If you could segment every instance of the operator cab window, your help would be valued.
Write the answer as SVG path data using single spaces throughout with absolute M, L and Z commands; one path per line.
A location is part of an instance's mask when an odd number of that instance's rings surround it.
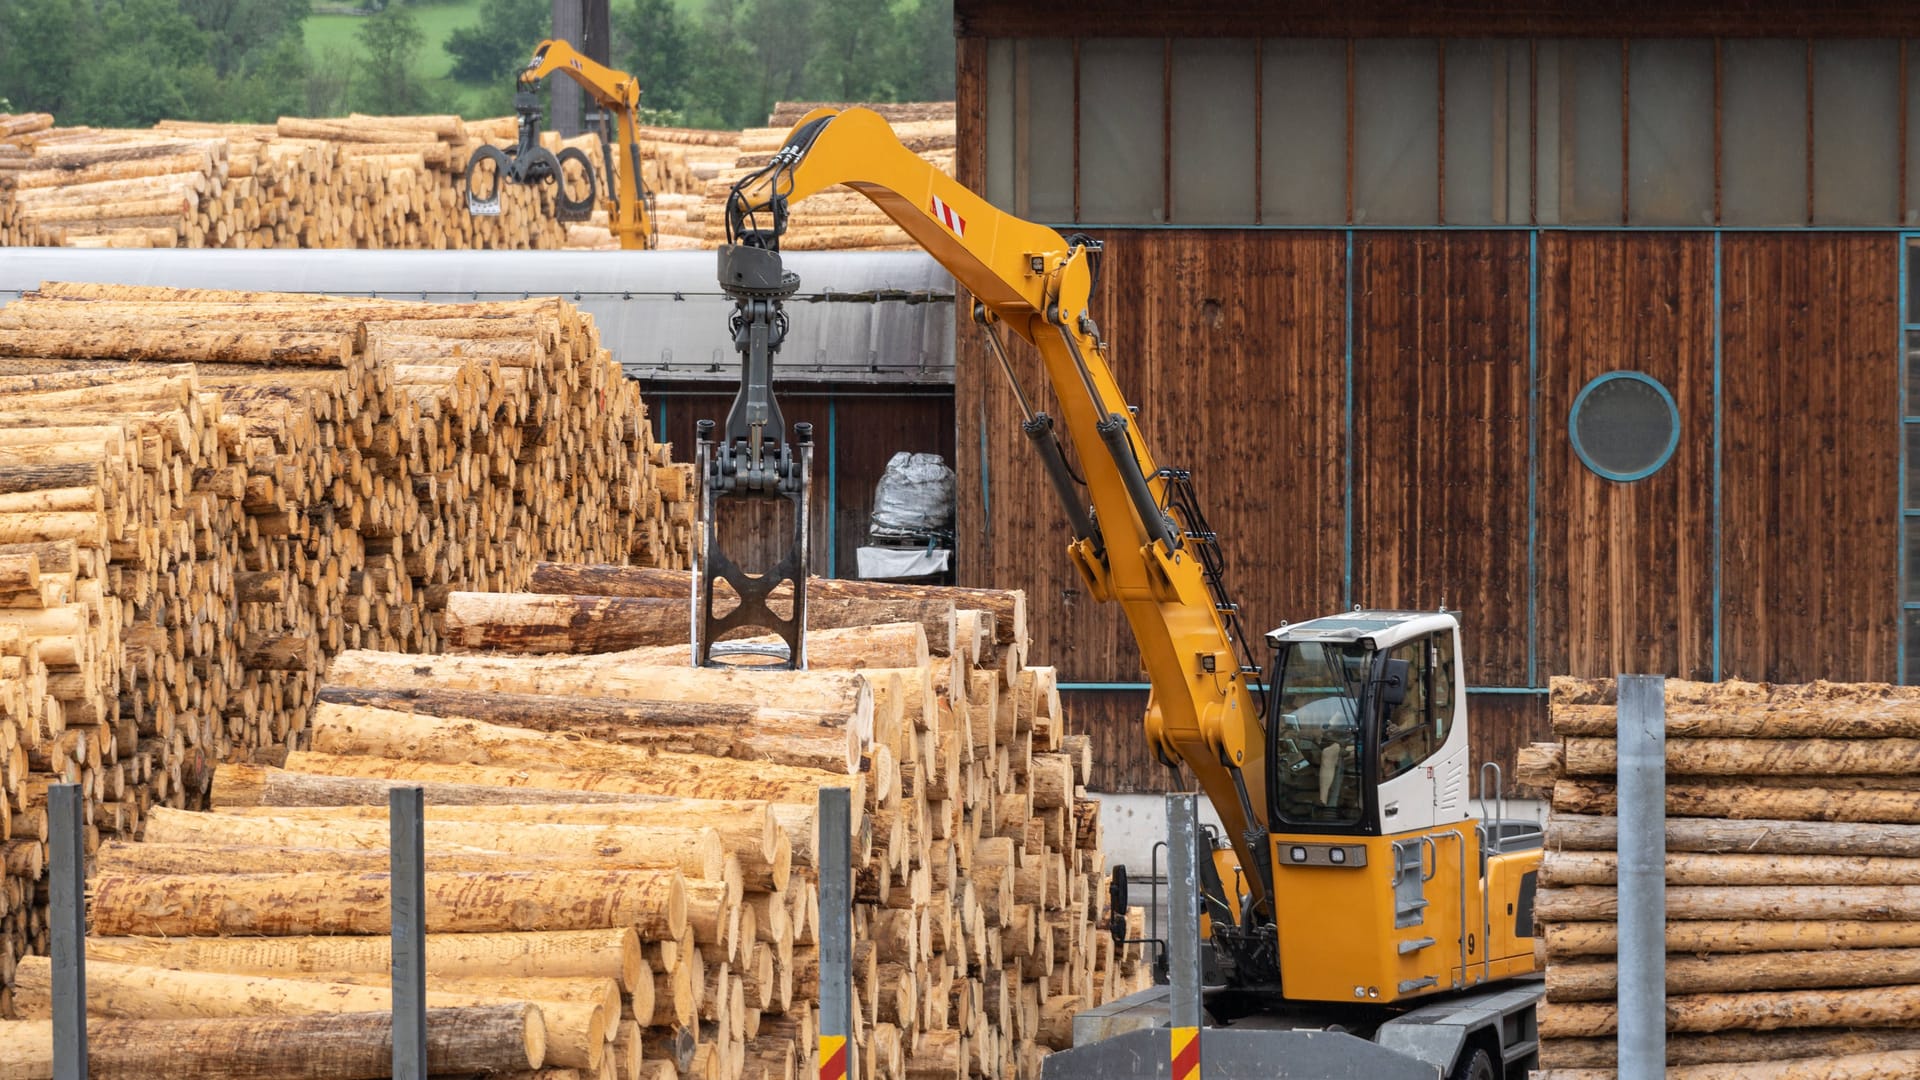
M 1275 734 L 1276 807 L 1283 818 L 1299 824 L 1356 824 L 1361 818 L 1363 803 L 1360 698 L 1371 669 L 1372 655 L 1364 646 L 1299 641 L 1287 646 L 1280 668 L 1273 715 L 1278 717 L 1279 729 Z
M 1384 781 L 1400 776 L 1425 762 L 1443 745 L 1452 713 L 1452 634 L 1444 631 L 1416 641 L 1404 643 L 1391 651 L 1389 658 L 1408 662 L 1410 670 L 1408 693 L 1398 706 L 1383 710 L 1380 744 L 1380 779 Z

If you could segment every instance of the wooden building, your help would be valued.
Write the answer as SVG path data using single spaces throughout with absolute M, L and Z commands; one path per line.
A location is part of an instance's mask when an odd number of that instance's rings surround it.
M 1517 2 L 957 0 L 960 178 L 1009 210 L 1106 242 L 1094 312 L 1162 464 L 1189 469 L 1231 561 L 1229 583 L 1256 628 L 1357 606 L 1447 607 L 1463 614 L 1479 755 L 1511 765 L 1513 748 L 1544 734 L 1544 690 L 1550 676 L 1653 672 L 1699 679 L 1920 679 L 1920 558 L 1906 459 L 1920 448 L 1919 418 L 1907 418 L 1907 328 L 1920 314 L 1907 292 L 1908 228 L 1920 227 L 1920 40 L 1920 7 L 1894 3 Z M 1095 735 L 1101 789 L 1138 792 L 1166 785 L 1138 735 L 1146 690 L 1118 611 L 1089 603 L 1060 550 L 1068 532 L 1018 427 L 1013 398 L 975 329 L 961 320 L 955 366 L 962 583 L 1028 589 L 1036 649 L 1062 666 L 1078 725 Z

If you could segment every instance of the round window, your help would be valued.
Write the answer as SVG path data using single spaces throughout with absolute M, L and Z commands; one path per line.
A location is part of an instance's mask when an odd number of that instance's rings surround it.
M 1680 437 L 1680 418 L 1673 397 L 1660 382 L 1640 372 L 1620 371 L 1602 375 L 1588 383 L 1574 401 L 1570 417 L 1570 430 L 1573 447 L 1580 460 L 1596 474 L 1614 481 L 1637 481 L 1659 470 L 1673 455 Z

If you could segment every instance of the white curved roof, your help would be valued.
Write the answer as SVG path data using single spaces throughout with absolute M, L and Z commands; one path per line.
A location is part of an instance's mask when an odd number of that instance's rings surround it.
M 632 377 L 656 380 L 733 382 L 739 369 L 726 322 L 733 306 L 715 284 L 715 252 L 274 250 L 270 251 L 0 248 L 0 303 L 47 280 L 325 293 L 445 301 L 560 295 L 593 315 L 606 345 Z M 787 305 L 791 328 L 775 369 L 781 381 L 952 384 L 954 360 L 954 281 L 933 259 L 919 252 L 794 252 L 785 254 L 786 265 L 801 277 L 801 290 Z

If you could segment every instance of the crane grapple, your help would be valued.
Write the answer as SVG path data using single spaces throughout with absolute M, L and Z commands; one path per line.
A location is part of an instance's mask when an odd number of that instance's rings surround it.
M 694 664 L 707 667 L 740 655 L 770 657 L 796 669 L 805 667 L 806 588 L 809 553 L 809 495 L 812 453 L 811 424 L 795 423 L 792 443 L 772 387 L 773 363 L 789 326 L 782 304 L 799 288 L 798 276 L 785 270 L 778 250 L 750 243 L 721 245 L 718 252 L 718 283 L 736 305 L 730 319 L 731 336 L 742 361 L 742 378 L 722 433 L 713 420 L 699 420 L 697 460 L 702 525 L 694 584 Z M 741 566 L 723 547 L 718 529 L 721 504 L 749 500 L 790 503 L 793 538 L 787 553 L 772 567 L 757 572 Z M 769 630 L 781 640 L 777 646 L 722 642 L 724 635 L 743 626 Z M 785 614 L 779 612 L 774 593 L 783 583 L 789 587 Z M 728 586 L 735 604 L 722 612 L 721 582 Z

